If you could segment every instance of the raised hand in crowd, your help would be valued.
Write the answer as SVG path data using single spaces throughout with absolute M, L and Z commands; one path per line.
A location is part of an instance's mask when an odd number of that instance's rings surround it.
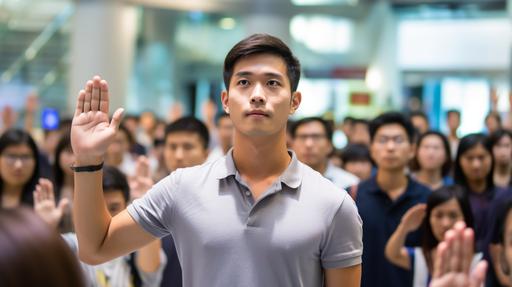
M 129 178 L 130 192 L 130 196 L 131 200 L 133 200 L 141 197 L 151 188 L 154 183 L 152 176 L 150 172 L 149 159 L 145 156 L 139 156 L 136 161 L 135 174 Z
M 86 83 L 85 90 L 80 91 L 73 119 L 71 133 L 71 142 L 73 151 L 76 156 L 76 163 L 83 165 L 93 165 L 101 163 L 108 147 L 113 140 L 120 123 L 123 111 L 122 108 L 117 109 L 114 113 L 109 123 L 109 94 L 107 82 L 96 75 L 94 78 Z
M 472 229 L 466 227 L 463 222 L 457 222 L 453 229 L 446 232 L 444 241 L 439 244 L 436 254 L 436 259 L 434 263 L 433 277 L 429 287 L 479 287 L 483 285 L 487 268 L 487 261 L 480 261 L 472 271 L 470 268 L 474 253 L 474 233 Z
M 54 188 L 52 182 L 49 180 L 44 178 L 40 178 L 35 190 L 33 193 L 34 203 L 34 209 L 37 214 L 46 222 L 51 226 L 56 228 L 60 222 L 63 215 L 66 209 L 69 205 L 69 200 L 65 198 L 61 199 L 57 206 L 56 203 L 54 193 Z

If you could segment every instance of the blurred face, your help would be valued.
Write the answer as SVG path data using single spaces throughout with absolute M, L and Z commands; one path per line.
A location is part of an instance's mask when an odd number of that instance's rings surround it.
M 387 124 L 379 128 L 376 133 L 370 148 L 371 155 L 380 170 L 382 169 L 389 170 L 403 170 L 407 165 L 409 161 L 414 155 L 414 146 L 410 143 L 405 129 L 400 124 Z
M 491 169 L 492 162 L 492 158 L 490 153 L 480 144 L 466 151 L 460 158 L 460 164 L 463 172 L 466 178 L 473 180 L 485 180 Z
M 123 194 L 121 190 L 117 190 L 113 189 L 115 190 L 110 190 L 106 192 L 104 192 L 104 197 L 106 204 L 111 216 L 115 216 L 126 208 L 127 204 L 123 196 Z
M 418 147 L 417 154 L 419 164 L 421 169 L 432 170 L 441 169 L 443 165 L 447 158 L 442 139 L 435 135 L 430 135 L 423 138 L 423 139 Z
M 505 256 L 505 260 L 507 264 L 509 270 L 512 266 L 512 212 L 509 211 L 506 217 L 504 231 L 503 245 Z M 509 275 L 512 282 L 512 273 L 510 274 Z
M 144 130 L 145 132 L 150 133 L 152 132 L 156 124 L 156 120 L 154 114 L 150 112 L 145 112 L 141 114 L 140 119 L 140 125 Z
M 453 131 L 457 130 L 459 128 L 460 124 L 460 118 L 458 114 L 456 113 L 449 113 L 447 117 L 447 124 L 450 130 Z
M 497 165 L 509 165 L 512 160 L 512 139 L 508 136 L 505 135 L 498 141 L 496 145 L 493 146 L 493 155 L 495 159 Z
M 280 133 L 284 134 L 288 116 L 294 112 L 300 104 L 301 96 L 299 92 L 290 93 L 291 89 L 289 80 L 287 76 L 287 68 L 285 62 L 280 57 L 269 54 L 256 54 L 240 59 L 234 66 L 233 71 L 233 75 L 230 81 L 229 90 L 222 93 L 222 99 L 223 107 L 230 116 L 236 129 L 236 133 L 240 133 L 246 136 L 253 137 L 263 137 L 272 136 Z
M 229 117 L 223 117 L 219 120 L 218 125 L 218 133 L 220 144 L 224 150 L 227 150 L 232 147 L 233 137 L 233 123 Z
M 122 130 L 118 130 L 115 135 L 115 139 L 114 140 L 110 145 L 107 150 L 107 158 L 109 162 L 109 164 L 113 165 L 117 165 L 121 164 L 123 157 L 124 154 L 129 151 L 129 147 L 130 149 L 128 138 L 126 134 Z
M 0 156 L 0 175 L 5 184 L 12 186 L 18 187 L 22 186 L 28 182 L 34 172 L 36 162 L 32 151 L 28 145 L 23 144 L 6 147 Z
M 423 117 L 419 116 L 413 116 L 411 119 L 411 121 L 414 127 L 418 130 L 421 135 L 429 130 L 429 125 L 428 123 Z
M 345 163 L 344 168 L 347 171 L 355 175 L 361 180 L 365 180 L 371 177 L 372 168 L 372 164 L 370 162 L 366 161 L 353 161 Z
M 58 163 L 61 170 L 67 175 L 73 175 L 73 171 L 69 168 L 74 162 L 75 161 L 75 157 L 71 149 L 71 147 L 65 149 L 60 153 L 59 158 L 59 163 Z
M 357 123 L 353 125 L 350 141 L 353 143 L 368 145 L 370 144 L 370 136 L 368 126 L 365 124 L 359 123 Z
M 496 117 L 494 116 L 489 116 L 485 121 L 486 127 L 490 135 L 496 131 L 500 128 L 500 123 Z
M 443 240 L 445 232 L 452 228 L 457 221 L 464 221 L 464 216 L 458 202 L 455 198 L 453 198 L 433 208 L 429 219 L 434 237 L 439 241 Z
M 200 137 L 197 133 L 183 132 L 175 132 L 167 135 L 165 142 L 164 153 L 165 164 L 167 169 L 171 172 L 179 168 L 189 167 L 202 164 L 207 159 L 208 151 L 204 147 Z
M 315 168 L 326 163 L 328 158 L 328 156 L 332 149 L 332 145 L 325 132 L 323 125 L 319 122 L 313 121 L 301 125 L 297 128 L 294 140 L 293 141 L 293 148 L 299 160 L 312 167 Z

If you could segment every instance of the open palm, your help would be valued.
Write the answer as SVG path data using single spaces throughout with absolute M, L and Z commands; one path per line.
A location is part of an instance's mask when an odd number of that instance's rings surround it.
M 120 123 L 123 109 L 117 109 L 110 122 L 108 117 L 109 105 L 109 94 L 107 82 L 96 75 L 94 78 L 86 83 L 85 90 L 81 90 L 79 94 L 76 108 L 73 119 L 71 130 L 71 145 L 77 159 L 80 163 L 88 163 L 95 164 L 101 162 L 104 155 L 109 145 L 112 141 Z
M 404 215 L 402 218 L 402 223 L 408 232 L 411 232 L 419 228 L 419 227 L 422 223 L 425 217 L 426 213 L 426 205 L 424 204 L 417 204 L 409 209 Z

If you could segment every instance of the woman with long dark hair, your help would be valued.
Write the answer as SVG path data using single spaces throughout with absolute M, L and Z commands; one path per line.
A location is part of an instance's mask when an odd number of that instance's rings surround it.
M 0 138 L 0 206 L 3 208 L 12 208 L 23 204 L 32 207 L 33 203 L 32 193 L 34 190 L 39 178 L 39 155 L 37 147 L 33 139 L 27 132 L 17 129 L 9 129 Z
M 494 161 L 494 166 L 493 181 L 496 186 L 502 188 L 507 188 L 510 186 L 512 175 L 512 133 L 508 130 L 504 130 L 502 129 L 497 131 L 490 135 L 489 139 L 492 149 L 492 153 Z
M 414 158 L 411 163 L 412 176 L 419 182 L 429 187 L 433 190 L 437 189 L 445 185 L 449 185 L 453 183 L 453 179 L 449 176 L 451 171 L 452 164 L 450 146 L 447 138 L 442 134 L 436 131 L 429 131 L 419 136 L 417 143 L 417 147 Z
M 71 169 L 69 168 L 73 163 L 75 159 L 71 146 L 69 134 L 65 134 L 59 141 L 56 148 L 53 168 L 55 192 L 56 197 L 61 200 L 65 200 L 71 204 L 73 200 L 74 182 L 74 175 Z M 65 233 L 74 231 L 71 212 L 73 207 L 69 204 L 69 208 L 65 209 L 62 219 L 59 225 L 59 229 L 61 233 Z
M 409 209 L 402 219 L 400 224 L 388 241 L 385 251 L 386 256 L 390 262 L 398 266 L 413 272 L 413 287 L 423 287 L 428 286 L 433 269 L 437 247 L 444 237 L 446 232 L 454 226 L 457 221 L 464 221 L 467 227 L 473 227 L 473 218 L 470 206 L 464 191 L 460 186 L 445 186 L 429 194 L 426 204 L 419 204 Z M 414 248 L 406 247 L 405 243 L 407 235 L 420 227 L 422 225 L 422 246 Z M 480 254 L 475 255 L 473 263 L 475 263 L 483 256 Z

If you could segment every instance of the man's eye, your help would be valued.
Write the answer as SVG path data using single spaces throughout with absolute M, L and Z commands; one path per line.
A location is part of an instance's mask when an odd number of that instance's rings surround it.
M 245 80 L 240 80 L 238 81 L 238 85 L 243 86 L 247 86 L 249 83 L 249 81 L 244 79 Z
M 269 82 L 268 80 L 268 85 L 273 87 L 280 86 L 280 82 L 279 82 L 275 80 L 270 80 Z

